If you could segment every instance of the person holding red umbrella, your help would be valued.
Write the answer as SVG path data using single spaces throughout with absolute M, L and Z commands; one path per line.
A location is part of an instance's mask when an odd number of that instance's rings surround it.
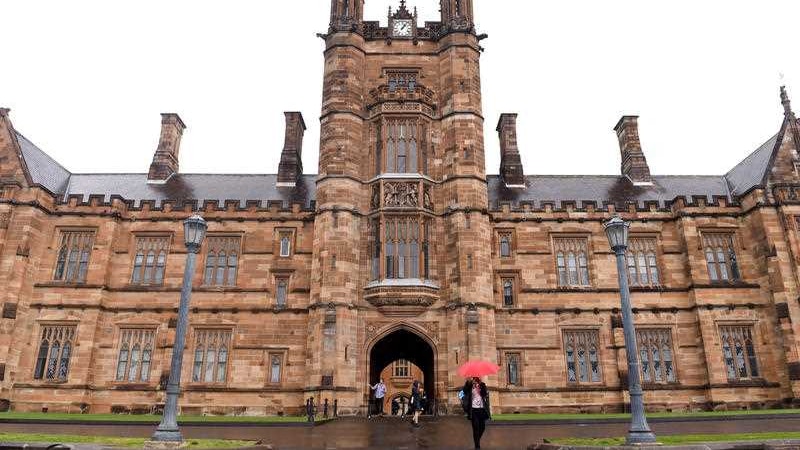
M 488 389 L 486 385 L 479 377 L 495 374 L 499 371 L 499 366 L 485 361 L 470 361 L 459 368 L 458 373 L 468 379 L 463 387 L 464 403 L 467 407 L 467 415 L 472 425 L 474 445 L 476 449 L 481 449 L 480 442 L 486 427 L 486 421 L 491 418 L 491 414 Z

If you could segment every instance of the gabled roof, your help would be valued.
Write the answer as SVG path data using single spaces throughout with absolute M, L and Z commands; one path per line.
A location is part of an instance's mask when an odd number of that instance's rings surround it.
M 778 149 L 782 140 L 783 134 L 783 130 L 770 139 L 757 149 L 725 175 L 733 195 L 738 196 L 746 193 L 755 187 L 763 185 L 774 154 Z
M 26 168 L 27 167 L 31 180 L 34 184 L 39 185 L 53 194 L 58 195 L 62 195 L 66 190 L 71 173 L 26 138 L 20 133 L 16 132 L 16 138 L 19 143 Z

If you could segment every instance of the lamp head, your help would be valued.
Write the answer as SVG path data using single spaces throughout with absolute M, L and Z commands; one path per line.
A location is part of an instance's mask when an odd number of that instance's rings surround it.
M 624 221 L 620 216 L 617 215 L 604 224 L 605 231 L 608 238 L 611 249 L 615 251 L 624 250 L 628 247 L 628 239 L 630 224 Z
M 197 253 L 199 252 L 208 227 L 207 223 L 203 218 L 198 215 L 194 215 L 184 221 L 184 227 L 185 245 L 190 252 Z

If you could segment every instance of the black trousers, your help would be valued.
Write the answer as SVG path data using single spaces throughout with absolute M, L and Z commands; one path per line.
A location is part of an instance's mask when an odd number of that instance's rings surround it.
M 478 449 L 480 448 L 480 442 L 486 428 L 486 422 L 488 419 L 488 414 L 484 408 L 472 408 L 470 412 L 471 421 L 473 433 L 473 437 L 475 448 Z
M 374 399 L 375 411 L 375 415 L 380 415 L 384 414 L 384 398 L 376 398 Z

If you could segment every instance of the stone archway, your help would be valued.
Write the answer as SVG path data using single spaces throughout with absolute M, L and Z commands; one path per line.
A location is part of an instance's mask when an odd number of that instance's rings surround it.
M 373 385 L 378 381 L 385 368 L 398 360 L 406 360 L 419 368 L 423 375 L 423 386 L 429 400 L 429 411 L 435 411 L 435 401 L 437 394 L 435 389 L 436 383 L 436 362 L 434 345 L 425 337 L 412 328 L 400 326 L 389 330 L 374 341 L 368 351 L 368 363 L 367 367 L 369 383 Z M 401 380 L 384 379 L 387 385 L 394 381 L 404 382 Z M 405 384 L 409 386 L 408 392 L 410 395 L 410 379 Z

